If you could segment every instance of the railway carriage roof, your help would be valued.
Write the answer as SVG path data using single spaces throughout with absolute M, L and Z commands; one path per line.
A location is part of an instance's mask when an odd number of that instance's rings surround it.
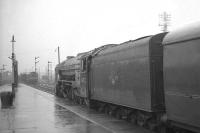
M 189 25 L 182 28 L 180 28 L 171 32 L 168 33 L 165 37 L 163 41 L 163 43 L 164 45 L 177 43 L 186 41 L 195 39 L 200 38 L 200 22 L 196 22 L 198 23 L 194 23 Z

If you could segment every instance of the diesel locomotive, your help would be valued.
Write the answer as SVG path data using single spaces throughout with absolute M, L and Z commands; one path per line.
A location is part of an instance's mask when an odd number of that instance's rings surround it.
M 56 82 L 55 93 L 58 96 L 63 97 L 67 97 L 81 104 L 84 104 L 90 107 L 117 117 L 118 118 L 125 119 L 146 128 L 160 132 L 193 132 L 200 133 L 200 24 L 194 24 L 194 25 L 182 28 L 168 33 L 164 33 L 143 37 L 135 40 L 131 40 L 117 45 L 113 44 L 105 45 L 87 52 L 79 54 L 75 57 L 71 57 L 56 66 L 55 71 Z

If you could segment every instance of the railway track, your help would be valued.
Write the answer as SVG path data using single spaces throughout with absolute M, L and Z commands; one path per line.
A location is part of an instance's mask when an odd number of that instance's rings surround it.
M 49 93 L 54 95 L 54 85 L 53 84 L 43 83 L 39 83 L 35 85 L 31 84 L 25 84 L 27 85 L 42 91 Z

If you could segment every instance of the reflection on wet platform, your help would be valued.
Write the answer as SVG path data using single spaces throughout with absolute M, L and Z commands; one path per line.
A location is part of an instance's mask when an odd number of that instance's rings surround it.
M 57 98 L 52 95 L 35 89 L 26 85 L 20 84 L 18 88 L 14 102 L 14 106 L 8 109 L 0 109 L 0 132 L 3 133 L 14 133 L 12 132 L 19 133 L 42 133 L 46 132 L 51 133 L 94 133 L 101 133 L 122 132 L 128 133 L 132 132 L 139 133 L 140 129 L 133 126 L 127 123 L 105 115 L 94 111 L 87 108 L 79 106 L 69 101 L 69 100 Z M 9 89 L 10 86 L 6 85 L 0 87 L 0 90 L 5 89 Z M 141 133 L 145 131 L 141 130 Z

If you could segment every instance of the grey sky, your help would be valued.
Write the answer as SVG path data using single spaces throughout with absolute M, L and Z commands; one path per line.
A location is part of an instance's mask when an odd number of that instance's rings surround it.
M 40 56 L 40 61 L 37 65 L 41 72 L 44 72 L 48 61 L 52 61 L 54 67 L 57 63 L 57 53 L 54 51 L 59 44 L 61 51 L 61 60 L 63 60 L 70 55 L 75 55 L 80 52 L 84 52 L 105 44 L 119 43 L 152 34 L 160 33 L 160 27 L 158 27 L 158 21 L 159 23 L 158 15 L 164 11 L 170 13 L 172 17 L 170 31 L 182 25 L 200 20 L 200 15 L 199 0 L 0 0 L 0 68 L 3 64 L 7 64 L 6 69 L 11 71 L 11 62 L 8 58 L 11 54 L 11 42 L 10 44 L 11 37 L 14 33 L 16 40 L 15 50 L 19 64 L 19 72 L 34 70 L 34 56 Z

